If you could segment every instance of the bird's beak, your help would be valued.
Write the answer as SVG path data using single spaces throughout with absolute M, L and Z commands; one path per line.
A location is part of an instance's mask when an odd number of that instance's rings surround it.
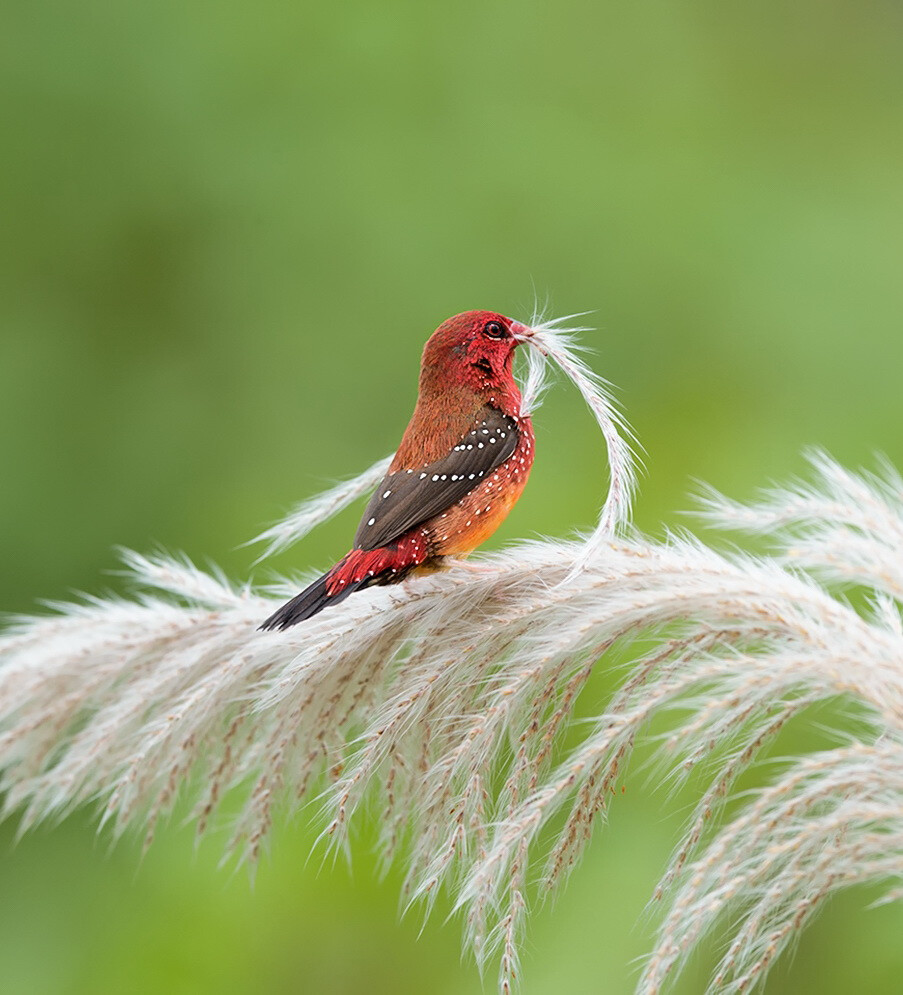
M 535 338 L 537 331 L 517 321 L 511 321 L 509 326 L 516 343 L 529 343 L 543 355 L 548 356 L 547 352 L 542 342 L 542 337 Z
M 533 337 L 534 333 L 533 329 L 517 321 L 511 321 L 510 326 L 510 330 L 515 340 L 519 343 L 527 341 Z

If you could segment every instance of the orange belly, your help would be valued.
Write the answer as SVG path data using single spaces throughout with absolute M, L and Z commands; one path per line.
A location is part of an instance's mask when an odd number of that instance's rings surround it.
M 533 460 L 533 435 L 529 421 L 525 419 L 520 443 L 511 457 L 478 486 L 447 511 L 425 523 L 424 529 L 430 534 L 435 556 L 466 556 L 485 541 L 497 530 L 521 495 L 528 479 Z

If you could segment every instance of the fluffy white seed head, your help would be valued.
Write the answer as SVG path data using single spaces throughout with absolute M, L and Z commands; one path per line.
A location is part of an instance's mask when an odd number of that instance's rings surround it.
M 535 313 L 530 325 L 533 335 L 528 341 L 528 371 L 523 387 L 524 409 L 529 412 L 537 407 L 545 388 L 549 361 L 553 362 L 575 386 L 594 416 L 606 444 L 609 468 L 609 489 L 597 526 L 586 548 L 591 549 L 629 523 L 632 500 L 636 485 L 635 459 L 630 444 L 631 432 L 611 397 L 611 385 L 589 368 L 581 354 L 584 350 L 577 336 L 592 329 L 588 326 L 568 324 L 585 315 L 577 314 L 547 320 Z
M 692 770 L 706 771 L 707 783 L 658 891 L 663 923 L 638 987 L 646 995 L 662 991 L 700 941 L 729 932 L 710 991 L 744 991 L 756 984 L 829 894 L 856 882 L 879 882 L 896 899 L 903 875 L 903 488 L 894 472 L 856 476 L 818 454 L 815 484 L 773 491 L 749 508 L 710 494 L 705 505 L 711 521 L 763 531 L 777 545 L 773 555 L 756 558 L 717 552 L 686 536 L 661 543 L 613 533 L 626 508 L 629 458 L 612 455 L 612 488 L 596 534 L 584 540 L 531 542 L 400 586 L 370 589 L 281 634 L 256 631 L 276 603 L 181 560 L 125 554 L 138 595 L 58 607 L 54 615 L 17 620 L 0 637 L 0 768 L 7 811 L 21 810 L 23 828 L 97 801 L 113 833 L 140 826 L 148 840 L 181 791 L 192 790 L 198 833 L 205 830 L 226 796 L 243 798 L 230 848 L 251 861 L 257 856 L 281 799 L 319 795 L 325 807 L 323 838 L 342 848 L 365 800 L 378 799 L 381 855 L 407 865 L 406 900 L 430 905 L 443 887 L 454 895 L 471 949 L 482 963 L 497 955 L 503 992 L 514 984 L 518 941 L 532 903 L 571 873 L 652 719 L 660 716 L 658 750 L 673 784 Z M 828 699 L 842 700 L 858 721 L 835 748 L 791 759 L 723 815 L 733 785 L 789 721 Z M 573 722 L 574 706 L 594 668 L 633 644 L 634 663 L 621 688 L 591 722 Z M 314 500 L 266 535 L 279 548 L 374 484 L 382 468 Z M 552 334 L 539 339 L 566 372 L 575 370 L 568 352 Z M 868 597 L 853 601 L 833 595 L 834 584 L 857 585 Z M 298 589 L 287 581 L 273 593 L 280 601 Z M 595 395 L 601 425 L 612 414 Z

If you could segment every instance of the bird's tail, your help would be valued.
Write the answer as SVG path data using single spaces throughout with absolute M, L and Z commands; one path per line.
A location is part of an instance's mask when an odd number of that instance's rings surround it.
M 372 550 L 353 549 L 329 571 L 280 608 L 259 627 L 264 630 L 285 629 L 313 616 L 325 608 L 343 601 L 349 594 L 370 586 L 393 584 L 402 581 L 412 570 L 425 562 L 429 557 L 426 536 L 420 532 L 412 532 L 398 542 Z
M 259 626 L 260 630 L 284 630 L 317 614 L 326 607 L 341 602 L 349 595 L 365 585 L 364 581 L 354 584 L 348 584 L 336 593 L 330 593 L 328 581 L 331 572 L 322 576 L 282 606 Z

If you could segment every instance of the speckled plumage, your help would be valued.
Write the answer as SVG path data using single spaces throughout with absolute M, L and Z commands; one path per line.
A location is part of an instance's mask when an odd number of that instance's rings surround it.
M 519 498 L 526 484 L 533 463 L 534 439 L 531 420 L 527 417 L 514 418 L 518 436 L 515 448 L 510 456 L 496 467 L 461 498 L 443 512 L 424 523 L 423 529 L 431 538 L 435 556 L 465 556 L 484 542 L 495 532 Z
M 357 531 L 352 549 L 329 571 L 262 623 L 264 629 L 287 628 L 367 586 L 400 582 L 413 571 L 438 568 L 445 557 L 464 557 L 494 533 L 523 492 L 534 460 L 534 438 L 531 420 L 521 409 L 521 397 L 512 369 L 514 348 L 532 334 L 525 326 L 492 312 L 473 311 L 458 315 L 441 324 L 423 349 L 417 405 L 388 473 L 370 499 Z

